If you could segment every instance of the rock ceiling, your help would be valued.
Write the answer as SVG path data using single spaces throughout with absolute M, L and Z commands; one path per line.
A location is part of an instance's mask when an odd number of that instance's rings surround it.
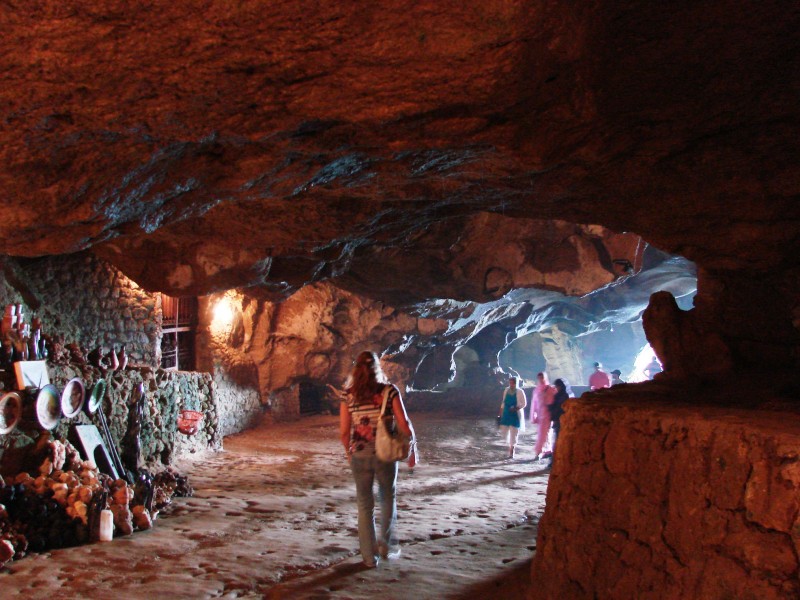
M 129 3 L 95 0 L 71 2 L 6 2 L 0 12 L 0 186 L 0 253 L 16 256 L 62 254 L 90 248 L 145 287 L 180 295 L 258 284 L 280 298 L 310 281 L 334 278 L 345 288 L 406 303 L 446 298 L 489 302 L 518 287 L 583 295 L 616 279 L 614 258 L 634 259 L 637 236 L 665 251 L 690 258 L 700 266 L 699 316 L 711 327 L 735 338 L 728 316 L 751 314 L 765 292 L 748 283 L 756 274 L 784 299 L 745 328 L 744 338 L 778 336 L 781 348 L 797 348 L 798 296 L 798 188 L 799 9 L 777 1 L 700 3 L 453 2 L 380 4 L 263 2 Z

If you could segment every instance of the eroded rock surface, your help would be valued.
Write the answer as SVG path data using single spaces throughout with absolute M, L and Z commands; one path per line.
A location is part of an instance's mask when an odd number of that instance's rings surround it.
M 519 337 L 546 329 L 551 364 L 560 366 L 564 352 L 572 357 L 570 368 L 564 363 L 558 375 L 582 383 L 582 359 L 573 337 L 637 319 L 653 291 L 666 286 L 685 301 L 694 293 L 694 268 L 688 261 L 671 258 L 650 248 L 641 260 L 641 272 L 613 280 L 597 291 L 579 298 L 552 290 L 541 290 L 534 287 L 510 290 L 499 298 L 485 302 L 441 300 L 398 306 L 341 288 L 328 281 L 308 285 L 278 304 L 261 288 L 251 288 L 208 296 L 201 301 L 201 330 L 197 345 L 198 367 L 226 380 L 219 388 L 233 390 L 232 404 L 239 407 L 236 397 L 249 388 L 257 389 L 263 404 L 281 418 L 338 407 L 340 390 L 351 370 L 354 357 L 365 349 L 383 354 L 383 366 L 392 381 L 404 391 L 441 390 L 452 379 L 460 394 L 489 388 L 492 398 L 501 384 L 499 352 Z M 564 270 L 562 284 L 588 291 L 611 275 L 596 262 L 581 271 Z M 456 351 L 470 352 L 469 364 L 461 362 L 464 373 L 457 373 Z M 384 280 L 377 271 L 371 275 L 380 287 L 393 280 L 391 272 Z M 578 236 L 579 244 L 610 252 L 598 239 L 592 245 Z M 476 255 L 463 268 L 484 269 Z M 567 243 L 577 266 L 581 254 Z M 548 277 L 529 268 L 530 277 Z M 640 347 L 631 346 L 628 361 Z M 518 281 L 526 271 L 516 267 Z M 523 238 L 513 243 L 523 249 Z M 573 350 L 556 350 L 557 344 Z M 218 318 L 221 309 L 229 316 Z M 561 255 L 564 260 L 571 255 L 565 251 Z
M 396 7 L 356 7 L 328 1 L 305 7 L 289 3 L 189 6 L 177 3 L 130 7 L 108 2 L 15 2 L 4 7 L 0 60 L 0 180 L 5 198 L 0 213 L 0 253 L 22 256 L 58 254 L 91 247 L 144 287 L 183 296 L 255 284 L 282 298 L 309 281 L 338 277 L 351 289 L 371 287 L 363 279 L 380 272 L 387 285 L 377 293 L 398 301 L 421 296 L 478 300 L 518 285 L 563 286 L 561 257 L 524 252 L 507 265 L 470 260 L 499 250 L 513 258 L 501 237 L 483 236 L 480 249 L 452 243 L 453 230 L 490 229 L 488 212 L 514 218 L 601 224 L 615 231 L 633 231 L 665 251 L 686 256 L 702 268 L 699 318 L 729 344 L 735 364 L 795 366 L 798 346 L 798 163 L 798 11 L 775 1 L 655 7 L 650 3 L 575 6 L 553 1 L 476 5 L 454 2 Z M 432 267 L 443 268 L 438 286 L 429 286 Z

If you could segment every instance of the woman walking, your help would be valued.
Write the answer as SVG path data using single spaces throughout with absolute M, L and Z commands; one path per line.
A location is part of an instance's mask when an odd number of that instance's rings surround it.
M 534 461 L 552 454 L 551 445 L 548 440 L 551 424 L 550 406 L 553 402 L 554 396 L 556 391 L 555 387 L 549 384 L 547 374 L 540 371 L 537 375 L 537 384 L 534 389 L 532 395 L 532 402 L 530 414 L 530 419 L 532 424 L 538 424 L 538 430 L 537 437 L 534 449 Z
M 385 394 L 387 394 L 386 411 L 392 410 L 398 429 L 414 440 L 414 432 L 397 388 L 388 382 L 381 368 L 378 356 L 372 352 L 362 352 L 358 357 L 345 389 L 347 396 L 340 409 L 340 438 L 351 466 L 356 488 L 358 515 L 359 546 L 364 564 L 369 567 L 376 567 L 381 559 L 399 558 L 400 548 L 395 532 L 396 518 L 396 481 L 398 470 L 398 462 L 380 462 L 375 453 L 375 441 L 377 425 Z M 374 509 L 375 502 L 374 480 L 378 482 L 378 496 L 381 506 L 381 519 L 380 536 L 376 536 Z M 416 462 L 416 450 L 413 440 L 409 466 L 413 467 Z
M 515 459 L 515 450 L 517 441 L 518 433 L 524 426 L 524 409 L 527 404 L 526 397 L 524 391 L 517 387 L 517 378 L 513 376 L 509 376 L 509 386 L 504 390 L 500 406 L 500 418 L 499 422 L 501 434 L 508 445 L 508 459 Z
M 574 397 L 574 395 L 567 379 L 555 379 L 554 386 L 556 390 L 550 409 L 554 433 L 553 448 L 553 456 L 550 463 L 551 467 L 554 459 L 560 430 L 560 419 L 564 412 L 563 405 L 568 399 Z

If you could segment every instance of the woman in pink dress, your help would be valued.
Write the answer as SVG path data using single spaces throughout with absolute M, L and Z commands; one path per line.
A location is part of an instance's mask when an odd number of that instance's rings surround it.
M 531 423 L 538 424 L 538 432 L 534 450 L 535 460 L 543 457 L 542 452 L 545 447 L 549 450 L 550 445 L 548 441 L 548 437 L 551 425 L 551 417 L 549 407 L 553 402 L 556 389 L 549 383 L 546 373 L 541 372 L 537 374 L 537 384 L 533 390 L 530 417 Z

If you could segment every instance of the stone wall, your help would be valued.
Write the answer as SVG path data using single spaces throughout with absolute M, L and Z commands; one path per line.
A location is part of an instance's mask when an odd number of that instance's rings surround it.
M 51 381 L 61 393 L 69 379 L 77 377 L 83 382 L 88 394 L 99 378 L 104 377 L 107 385 L 103 408 L 110 432 L 121 456 L 130 448 L 130 440 L 127 436 L 131 407 L 138 398 L 139 385 L 144 384 L 146 400 L 141 423 L 141 448 L 139 466 L 149 464 L 157 469 L 161 465 L 170 465 L 183 456 L 208 449 L 222 449 L 222 435 L 219 426 L 219 409 L 214 384 L 209 374 L 145 368 L 130 368 L 105 374 L 89 365 L 50 365 L 49 369 Z M 26 421 L 9 435 L 0 437 L 0 474 L 13 474 L 36 465 L 30 465 L 31 452 L 43 430 L 34 424 Z M 202 411 L 204 417 L 196 434 L 188 436 L 179 432 L 177 426 L 178 413 L 183 408 Z M 72 425 L 96 424 L 100 429 L 99 415 L 89 416 L 82 412 L 73 419 L 62 418 L 52 435 L 73 440 Z M 23 401 L 26 406 L 33 402 L 33 396 L 25 396 Z
M 230 363 L 227 369 L 213 369 L 214 376 L 199 372 L 175 372 L 158 369 L 162 323 L 160 294 L 147 292 L 112 266 L 88 253 L 23 260 L 6 258 L 0 261 L 0 307 L 10 303 L 22 303 L 27 323 L 34 312 L 42 319 L 45 337 L 59 337 L 66 344 L 76 344 L 87 352 L 99 346 L 106 352 L 125 343 L 130 364 L 139 368 L 116 372 L 108 379 L 109 425 L 117 441 L 122 440 L 127 422 L 127 403 L 131 400 L 133 389 L 143 380 L 147 386 L 149 418 L 143 423 L 143 454 L 145 459 L 168 464 L 181 454 L 207 448 L 221 448 L 222 437 L 253 425 L 262 413 L 258 390 L 253 387 L 257 377 L 254 373 L 243 373 L 238 362 Z M 90 387 L 101 372 L 84 364 L 56 365 L 51 355 L 49 363 L 51 377 L 61 390 L 67 380 L 75 376 L 81 377 Z M 176 432 L 176 419 L 178 408 L 198 408 L 207 415 L 199 432 L 190 438 Z M 223 346 L 214 346 L 215 339 L 207 338 L 198 342 L 199 355 L 208 356 L 201 342 L 211 343 L 217 356 L 224 356 L 227 351 Z M 31 442 L 21 439 L 5 444 L 26 446 Z M 219 342 L 223 345 L 232 341 L 227 336 Z M 65 424 L 59 427 L 59 433 L 66 434 Z M 213 314 L 207 313 L 206 322 L 213 320 Z M 85 417 L 78 417 L 76 422 L 88 422 Z M 71 353 L 60 353 L 59 359 Z
M 219 425 L 219 432 L 221 436 L 227 436 L 255 426 L 260 422 L 265 410 L 260 401 L 260 396 L 258 390 L 254 388 L 252 384 L 237 382 L 231 374 L 223 369 L 216 369 L 213 375 L 214 385 L 217 391 L 217 398 Z
M 158 366 L 162 322 L 161 318 L 160 295 L 147 292 L 112 266 L 87 252 L 71 255 L 23 260 L 6 259 L 3 264 L 4 285 L 0 289 L 0 306 L 18 302 L 23 304 L 27 323 L 34 311 L 42 320 L 44 336 L 61 335 L 67 343 L 76 343 L 90 351 L 100 345 L 106 352 L 125 343 L 131 364 Z
M 800 537 L 800 423 L 795 412 L 723 408 L 709 405 L 709 394 L 697 394 L 697 405 L 685 404 L 687 392 L 674 392 L 661 384 L 652 382 L 603 392 L 569 403 L 549 484 L 546 509 L 540 525 L 536 554 L 532 566 L 534 599 L 701 598 L 705 600 L 738 598 L 783 599 L 799 598 L 798 563 Z
M 124 343 L 130 364 L 153 369 L 159 365 L 162 328 L 161 294 L 147 292 L 112 266 L 87 252 L 74 255 L 23 260 L 5 258 L 1 264 L 3 276 L 0 280 L 0 307 L 10 303 L 21 303 L 28 322 L 34 312 L 42 319 L 44 336 L 61 338 L 65 344 L 76 344 L 88 352 L 100 346 L 105 354 L 114 346 L 118 351 Z M 220 339 L 202 335 L 198 341 L 198 367 L 214 373 L 213 384 L 215 391 L 214 426 L 206 446 L 213 447 L 220 444 L 221 436 L 237 432 L 256 423 L 263 411 L 254 373 L 243 373 L 240 357 L 231 361 L 229 354 L 236 354 L 236 346 L 227 335 Z M 203 380 L 206 376 L 200 373 L 170 374 L 157 369 L 158 388 L 173 384 L 167 383 L 177 377 L 184 389 L 187 381 Z M 190 440 L 176 437 L 175 448 L 179 453 L 184 446 L 196 449 L 205 445 L 200 441 L 207 433 L 202 430 Z M 201 319 L 210 324 L 213 317 L 205 301 L 201 307 Z M 183 396 L 207 396 L 208 392 L 199 388 L 191 393 L 185 390 Z M 227 368 L 213 368 L 215 363 L 226 362 Z M 201 387 L 211 385 L 211 380 L 197 385 Z M 167 400 L 175 394 L 166 393 Z

